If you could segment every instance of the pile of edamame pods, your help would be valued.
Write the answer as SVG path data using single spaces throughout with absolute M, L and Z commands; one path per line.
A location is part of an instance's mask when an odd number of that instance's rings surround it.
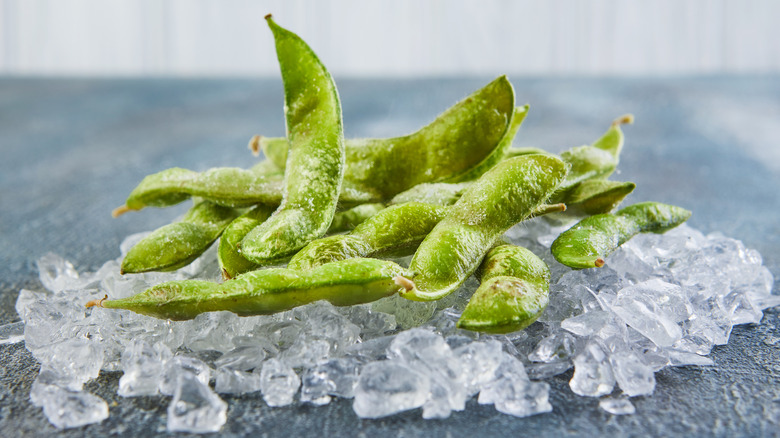
M 513 85 L 502 75 L 445 111 L 436 120 L 412 134 L 388 139 L 344 139 L 340 100 L 332 77 L 308 45 L 295 34 L 277 25 L 270 15 L 266 18 L 273 34 L 284 85 L 287 138 L 253 138 L 249 146 L 256 152 L 262 149 L 267 159 L 248 169 L 218 168 L 200 173 L 176 167 L 145 177 L 115 213 L 174 205 L 192 197 L 194 205 L 181 220 L 154 231 L 129 251 L 122 264 L 123 273 L 176 270 L 192 262 L 219 238 L 218 257 L 225 281 L 184 280 L 160 284 L 129 298 L 88 303 L 102 307 L 126 309 L 160 318 L 189 319 L 203 312 L 228 310 L 239 315 L 270 314 L 322 299 L 340 306 L 367 303 L 399 292 L 406 299 L 421 301 L 439 300 L 456 290 L 473 273 L 482 281 L 458 321 L 460 328 L 500 334 L 522 329 L 537 319 L 548 303 L 550 268 L 529 250 L 500 241 L 507 229 L 529 218 L 549 214 L 561 219 L 588 216 L 558 237 L 551 249 L 557 261 L 576 269 L 601 267 L 610 252 L 639 232 L 662 232 L 684 222 L 691 213 L 679 207 L 650 202 L 635 204 L 610 214 L 636 185 L 607 179 L 616 169 L 623 144 L 622 124 L 633 122 L 631 115 L 618 118 L 600 139 L 589 145 L 572 148 L 557 156 L 535 148 L 509 148 L 527 114 L 529 106 L 516 106 Z M 413 255 L 408 268 L 383 258 Z

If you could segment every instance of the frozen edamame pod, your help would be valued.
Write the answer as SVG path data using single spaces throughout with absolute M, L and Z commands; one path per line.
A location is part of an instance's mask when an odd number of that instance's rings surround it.
M 425 183 L 419 184 L 405 191 L 398 194 L 390 200 L 390 204 L 402 204 L 410 202 L 416 202 L 446 206 L 454 204 L 471 184 L 471 182 L 464 182 L 460 183 Z
M 327 233 L 335 233 L 352 230 L 359 225 L 377 214 L 387 207 L 381 203 L 369 203 L 356 206 L 345 210 L 339 211 L 335 213 Z
M 358 226 L 349 234 L 332 236 L 313 241 L 296 254 L 289 262 L 288 268 L 302 270 L 339 260 L 358 257 L 399 256 L 411 254 L 425 237 L 445 215 L 447 207 L 420 203 L 408 203 L 388 207 Z
M 633 191 L 636 186 L 634 182 L 621 182 L 602 179 L 585 180 L 577 185 L 567 194 L 566 199 L 567 211 L 575 215 L 591 215 L 607 213 L 611 212 L 629 194 Z
M 218 250 L 218 258 L 223 278 L 228 279 L 232 278 L 242 273 L 257 269 L 259 266 L 243 257 L 240 253 L 238 246 L 245 236 L 253 229 L 265 221 L 272 215 L 275 208 L 263 205 L 258 205 L 249 211 L 243 214 L 230 223 L 224 231 L 220 239 Z
M 285 116 L 290 147 L 286 167 L 283 200 L 278 210 L 267 220 L 247 234 L 240 246 L 241 252 L 244 257 L 255 263 L 268 263 L 291 255 L 311 241 L 323 235 L 327 230 L 334 216 L 343 180 L 345 155 L 342 117 L 339 97 L 332 77 L 308 45 L 294 33 L 279 27 L 268 14 L 266 19 L 273 34 L 284 85 L 285 103 Z
M 683 223 L 690 217 L 691 212 L 680 207 L 654 202 L 646 202 L 631 205 L 620 210 L 613 214 L 599 214 L 584 219 L 559 235 L 551 246 L 551 251 L 556 260 L 565 265 L 575 269 L 583 269 L 603 266 L 605 257 L 638 233 L 645 232 L 662 233 Z
M 534 154 L 546 154 L 550 153 L 540 148 L 530 147 L 519 147 L 517 148 L 509 148 L 504 155 L 504 159 L 514 158 L 518 156 Z
M 556 156 L 539 154 L 518 157 L 502 161 L 473 184 L 450 209 L 445 217 L 422 242 L 411 261 L 410 269 L 417 274 L 414 281 L 416 287 L 402 294 L 406 298 L 419 301 L 437 300 L 453 292 L 478 266 L 484 256 L 498 238 L 512 226 L 526 218 L 549 197 L 566 175 L 566 165 Z
M 507 333 L 523 329 L 538 319 L 548 304 L 550 271 L 546 264 L 529 250 L 514 245 L 504 244 L 495 247 L 488 252 L 477 271 L 481 284 L 472 296 L 457 323 L 458 328 L 491 333 Z
M 242 256 L 239 249 L 239 244 L 250 231 L 261 224 L 270 217 L 273 212 L 273 208 L 260 205 L 237 218 L 225 229 L 220 240 L 218 258 L 224 279 L 229 279 L 246 272 L 260 268 L 259 264 L 251 262 Z M 350 230 L 383 209 L 384 204 L 363 204 L 351 209 L 335 213 L 334 218 L 329 229 L 328 233 Z
M 346 158 L 344 179 L 370 193 L 379 192 L 381 200 L 388 200 L 399 193 L 423 182 L 453 182 L 477 177 L 501 158 L 527 112 L 527 106 L 514 109 L 515 99 L 513 87 L 505 76 L 501 76 L 440 114 L 433 122 L 412 134 L 400 137 L 381 139 L 347 139 L 345 150 Z M 261 138 L 260 142 L 266 156 L 280 166 L 285 156 L 286 139 L 274 138 Z
M 116 217 L 129 211 L 140 210 L 146 207 L 167 207 L 177 204 L 195 196 L 211 201 L 220 205 L 236 207 L 247 207 L 258 204 L 262 204 L 277 207 L 283 200 L 284 179 L 283 174 L 277 170 L 268 172 L 268 165 L 257 165 L 257 169 L 223 168 L 215 168 L 200 173 L 188 169 L 172 168 L 145 177 L 127 198 L 126 204 L 114 210 L 112 214 Z M 379 193 L 369 191 L 350 182 L 344 182 L 338 200 L 345 205 L 359 204 L 378 201 L 382 198 Z
M 201 201 L 194 205 L 187 213 L 182 220 L 162 227 L 154 231 L 131 248 L 123 260 L 121 267 L 121 273 L 136 273 L 152 271 L 172 271 L 187 265 L 193 261 L 205 251 L 219 236 L 228 224 L 241 214 L 239 210 L 228 207 L 220 206 L 208 201 Z
M 244 316 L 271 314 L 320 300 L 326 300 L 337 306 L 344 306 L 371 302 L 405 289 L 394 279 L 410 276 L 409 271 L 392 262 L 373 259 L 350 259 L 324 265 L 306 272 L 280 268 L 273 268 L 250 272 L 221 284 L 198 280 L 173 281 L 161 284 L 128 298 L 90 302 L 86 305 L 117 309 L 125 309 L 149 316 L 178 320 L 191 319 L 201 313 L 215 311 L 228 311 Z
M 633 123 L 633 115 L 624 115 L 615 120 L 605 134 L 589 146 L 574 147 L 560 154 L 562 160 L 571 166 L 565 179 L 552 198 L 553 202 L 566 202 L 566 196 L 567 192 L 583 181 L 591 179 L 604 179 L 613 173 L 617 167 L 624 142 L 624 136 L 621 128 L 621 124 Z

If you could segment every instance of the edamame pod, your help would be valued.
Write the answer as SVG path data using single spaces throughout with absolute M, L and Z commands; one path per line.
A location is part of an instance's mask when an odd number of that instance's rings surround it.
M 605 134 L 589 146 L 575 147 L 563 152 L 560 156 L 563 161 L 569 164 L 570 168 L 565 180 L 556 191 L 552 198 L 553 202 L 566 202 L 567 193 L 578 184 L 588 179 L 604 179 L 613 173 L 617 167 L 624 142 L 624 136 L 621 128 L 622 124 L 633 123 L 633 115 L 625 115 L 615 119 Z
M 453 292 L 478 266 L 484 256 L 498 238 L 512 226 L 526 218 L 549 197 L 566 175 L 566 166 L 560 159 L 551 155 L 538 154 L 518 157 L 502 161 L 473 184 L 450 209 L 445 217 L 422 242 L 411 261 L 410 269 L 418 275 L 414 278 L 415 287 L 402 294 L 406 298 L 419 301 L 437 300 Z
M 225 279 L 229 279 L 241 274 L 258 268 L 258 265 L 248 260 L 241 255 L 238 247 L 243 238 L 253 229 L 265 221 L 272 215 L 275 208 L 263 205 L 259 205 L 238 217 L 227 226 L 220 239 L 218 250 L 218 259 L 223 277 Z
M 546 154 L 550 153 L 543 149 L 532 147 L 519 147 L 517 148 L 509 148 L 504 155 L 504 159 L 514 158 L 518 156 L 534 154 Z
M 433 122 L 414 133 L 406 136 L 384 139 L 351 139 L 346 142 L 346 159 L 344 179 L 370 193 L 379 192 L 381 200 L 388 200 L 399 193 L 423 182 L 454 182 L 477 177 L 494 165 L 504 154 L 527 112 L 528 106 L 514 109 L 515 99 L 513 87 L 505 76 L 501 76 L 440 114 Z M 260 138 L 265 156 L 281 166 L 286 144 L 285 139 L 275 138 Z
M 308 271 L 298 271 L 281 268 L 273 268 L 250 272 L 221 284 L 198 280 L 172 281 L 155 286 L 129 298 L 91 302 L 86 305 L 117 309 L 125 309 L 153 317 L 180 320 L 191 319 L 201 313 L 215 311 L 228 311 L 244 316 L 271 314 L 320 300 L 326 300 L 337 306 L 343 306 L 366 303 L 394 294 L 403 289 L 394 279 L 409 275 L 409 271 L 392 262 L 373 259 L 350 259 L 328 264 Z
M 258 269 L 261 265 L 251 262 L 242 256 L 239 249 L 239 244 L 250 231 L 261 224 L 270 217 L 273 212 L 272 208 L 260 205 L 234 220 L 225 230 L 220 240 L 218 256 L 223 278 L 229 279 L 243 273 Z M 363 204 L 348 210 L 336 212 L 328 233 L 338 232 L 348 230 L 353 228 L 385 208 L 383 204 Z
M 266 221 L 248 233 L 240 245 L 242 255 L 253 262 L 263 264 L 289 256 L 326 232 L 334 216 L 344 175 L 344 138 L 340 101 L 333 78 L 308 45 L 294 33 L 279 27 L 268 14 L 266 19 L 273 33 L 285 90 L 285 115 L 290 149 L 286 165 L 284 195 L 280 208 Z
M 583 269 L 603 266 L 605 257 L 610 254 L 621 245 L 640 232 L 651 232 L 660 233 L 684 223 L 690 216 L 691 212 L 680 207 L 654 202 L 643 202 L 626 207 L 613 214 L 603 214 L 591 216 L 581 221 L 568 230 L 561 233 L 551 246 L 551 251 L 556 260 L 565 265 L 575 269 Z
M 208 201 L 201 201 L 193 206 L 181 221 L 164 226 L 154 231 L 131 248 L 123 260 L 121 267 L 121 273 L 136 273 L 152 271 L 172 271 L 187 265 L 193 261 L 205 251 L 219 236 L 227 225 L 239 215 L 240 211 L 232 208 L 220 206 Z
M 425 237 L 445 215 L 447 207 L 420 203 L 408 203 L 388 207 L 358 226 L 349 234 L 332 236 L 313 241 L 294 256 L 287 266 L 291 269 L 306 270 L 329 262 L 357 257 L 400 256 L 411 254 Z
M 481 284 L 472 296 L 457 323 L 458 328 L 491 333 L 507 333 L 523 329 L 538 319 L 548 304 L 550 271 L 546 264 L 529 250 L 514 245 L 504 244 L 495 247 L 488 252 L 477 271 Z
M 465 190 L 470 186 L 472 182 L 463 182 L 461 183 L 425 183 L 419 184 L 393 197 L 389 204 L 402 204 L 410 202 L 417 202 L 437 205 L 448 206 L 454 204 L 460 197 Z
M 577 215 L 591 215 L 607 213 L 611 212 L 629 194 L 634 190 L 636 184 L 632 182 L 620 182 L 601 179 L 585 180 L 576 186 L 567 194 L 566 199 L 567 211 Z
M 359 225 L 377 214 L 387 207 L 381 203 L 370 203 L 360 205 L 344 210 L 336 212 L 328 229 L 327 233 L 335 233 L 352 230 Z

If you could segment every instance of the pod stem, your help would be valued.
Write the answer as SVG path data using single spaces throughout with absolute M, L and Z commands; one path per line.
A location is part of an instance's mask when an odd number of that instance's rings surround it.
M 605 264 L 605 260 L 602 258 L 598 258 L 594 261 L 595 267 L 599 268 L 604 266 Z
M 619 125 L 628 124 L 633 124 L 634 120 L 634 115 L 632 114 L 626 114 L 619 117 L 612 122 L 612 126 L 614 127 Z
M 132 210 L 128 207 L 125 205 L 121 205 L 123 206 L 118 207 L 113 210 L 111 214 L 113 218 L 116 218 Z
M 564 203 L 560 203 L 556 204 L 543 204 L 536 208 L 528 217 L 529 219 L 545 215 L 547 214 L 566 211 L 567 207 Z
M 255 135 L 249 140 L 248 147 L 251 151 L 254 157 L 255 156 L 259 156 L 261 148 L 260 144 L 261 140 L 263 137 L 259 135 Z
M 103 307 L 103 302 L 107 300 L 108 297 L 106 293 L 103 298 L 92 300 L 91 300 L 85 304 L 86 308 L 97 307 Z
M 397 276 L 393 278 L 393 280 L 396 284 L 404 288 L 406 292 L 407 292 L 415 288 L 415 283 L 411 280 L 405 277 L 401 276 Z

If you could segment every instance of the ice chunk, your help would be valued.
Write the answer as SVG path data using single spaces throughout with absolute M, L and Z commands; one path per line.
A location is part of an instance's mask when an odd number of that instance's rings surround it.
M 276 358 L 271 358 L 264 363 L 260 373 L 263 398 L 269 406 L 283 406 L 292 403 L 294 396 L 300 385 L 300 379 L 292 368 Z
M 545 338 L 537 345 L 535 350 L 527 358 L 534 362 L 542 362 L 546 363 L 566 361 L 570 359 L 576 353 L 577 347 L 576 339 L 568 333 L 564 332 L 559 332 Z
M 549 401 L 549 384 L 542 382 L 509 381 L 505 387 L 505 392 L 501 394 L 501 398 L 494 398 L 494 407 L 500 412 L 518 417 L 523 417 L 552 411 L 552 407 Z
M 359 374 L 359 364 L 356 359 L 344 358 L 332 359 L 327 362 L 318 365 L 306 371 L 302 378 L 301 401 L 319 405 L 327 404 L 330 400 L 330 396 L 337 396 L 345 398 L 352 398 Z
M 60 292 L 65 290 L 78 289 L 85 285 L 85 281 L 79 278 L 79 274 L 71 263 L 56 254 L 49 252 L 37 260 L 36 262 L 39 273 L 39 278 L 44 287 L 53 292 Z
M 47 354 L 42 350 L 53 344 L 58 343 L 68 337 L 68 333 L 74 324 L 84 319 L 84 310 L 66 301 L 52 297 L 50 299 L 40 300 L 30 304 L 26 307 L 25 320 L 25 345 L 34 355 Z
M 623 392 L 629 396 L 650 395 L 654 390 L 656 382 L 652 368 L 642 362 L 641 358 L 637 354 L 632 351 L 620 351 L 610 355 L 610 362 L 616 381 Z
M 600 399 L 599 403 L 599 407 L 609 413 L 615 415 L 626 415 L 635 414 L 636 409 L 627 396 L 622 395 L 614 397 L 610 396 Z
M 501 343 L 494 340 L 484 342 L 473 342 L 462 346 L 454 350 L 455 355 L 461 363 L 467 395 L 471 396 L 477 393 L 487 384 L 491 382 L 495 379 L 497 370 L 501 364 L 504 358 Z
M 529 378 L 536 380 L 544 380 L 563 373 L 569 370 L 573 366 L 571 361 L 566 361 L 562 362 L 542 363 L 534 363 L 527 365 L 526 370 Z
M 331 351 L 332 344 L 328 340 L 305 337 L 302 336 L 288 349 L 281 353 L 279 358 L 291 367 L 299 368 L 300 367 L 310 367 L 327 360 Z
M 658 279 L 652 279 L 633 286 L 629 286 L 620 290 L 616 301 L 612 306 L 612 311 L 625 321 L 630 326 L 640 332 L 660 346 L 670 346 L 682 338 L 682 329 L 678 323 L 688 318 L 687 302 L 680 286 L 668 283 Z
M 598 397 L 610 393 L 614 387 L 615 379 L 612 368 L 610 364 L 607 356 L 601 346 L 596 342 L 590 340 L 586 345 L 581 353 L 574 358 L 575 371 L 570 382 L 570 387 L 574 393 L 583 396 Z
M 419 326 L 431 319 L 436 309 L 436 302 L 418 302 L 409 300 L 401 297 L 397 294 L 383 298 L 371 304 L 372 311 L 380 312 L 392 315 L 395 317 L 398 327 L 405 329 Z
M 18 315 L 23 321 L 27 319 L 27 315 L 32 305 L 37 302 L 46 300 L 48 294 L 43 292 L 36 292 L 25 289 L 21 289 L 17 298 L 15 309 Z
M 430 381 L 426 376 L 411 368 L 398 360 L 388 360 L 370 363 L 362 368 L 355 391 L 355 399 L 353 405 L 353 409 L 360 418 L 379 418 L 407 410 L 421 407 L 429 397 L 430 389 Z
M 179 374 L 177 383 L 173 398 L 168 408 L 167 431 L 172 432 L 180 432 L 206 433 L 219 431 L 226 421 L 227 417 L 227 404 L 194 374 L 185 372 Z
M 670 365 L 675 366 L 684 366 L 688 365 L 705 366 L 711 366 L 715 364 L 711 359 L 694 353 L 672 349 L 665 349 L 670 359 Z
M 223 352 L 228 352 L 233 348 L 232 339 L 239 330 L 240 323 L 239 318 L 236 314 L 229 312 L 209 312 L 198 315 L 190 324 L 190 335 L 185 343 L 187 347 L 195 351 L 204 350 L 213 350 Z
M 515 388 L 507 388 L 506 386 L 512 382 L 525 385 L 524 384 L 530 382 L 522 362 L 508 354 L 504 353 L 502 357 L 501 362 L 495 372 L 494 378 L 489 382 L 484 385 L 479 394 L 478 400 L 480 404 L 491 404 L 501 400 L 515 393 Z
M 173 395 L 175 391 L 179 374 L 184 373 L 188 373 L 193 374 L 199 381 L 208 386 L 211 374 L 211 368 L 203 361 L 193 357 L 178 354 L 164 364 L 164 370 L 160 378 L 158 388 L 161 393 L 167 395 Z
M 236 369 L 221 367 L 216 369 L 216 377 L 215 392 L 220 393 L 241 394 L 255 392 L 261 390 L 261 377 L 259 374 L 246 372 Z
M 16 322 L 14 323 L 7 324 L 0 326 L 0 345 L 7 344 L 12 344 L 20 342 L 24 340 L 24 322 Z
M 260 366 L 267 356 L 266 348 L 259 346 L 239 346 L 221 356 L 214 364 L 218 367 L 229 368 L 234 370 L 247 371 L 254 369 Z
M 370 305 L 358 305 L 340 308 L 339 311 L 345 316 L 354 324 L 360 328 L 360 337 L 364 340 L 384 336 L 396 328 L 396 321 L 395 316 L 385 313 L 372 310 Z
M 71 339 L 56 344 L 50 345 L 46 352 L 38 355 L 42 360 L 42 370 L 49 370 L 58 378 L 57 385 L 75 391 L 81 390 L 84 383 L 97 377 L 103 362 L 103 349 L 100 345 L 90 342 L 85 339 Z
M 44 370 L 35 381 L 32 386 L 30 396 L 33 404 L 43 408 L 44 414 L 53 426 L 60 428 L 71 428 L 100 422 L 108 417 L 108 407 L 105 401 L 92 394 L 79 391 L 70 391 L 57 386 L 52 379 L 52 375 Z
M 152 346 L 143 341 L 134 341 L 122 355 L 121 362 L 124 373 L 119 382 L 118 394 L 124 397 L 147 395 L 154 395 L 158 393 L 158 388 L 161 384 L 165 364 L 172 356 L 170 350 L 164 345 L 159 343 Z

